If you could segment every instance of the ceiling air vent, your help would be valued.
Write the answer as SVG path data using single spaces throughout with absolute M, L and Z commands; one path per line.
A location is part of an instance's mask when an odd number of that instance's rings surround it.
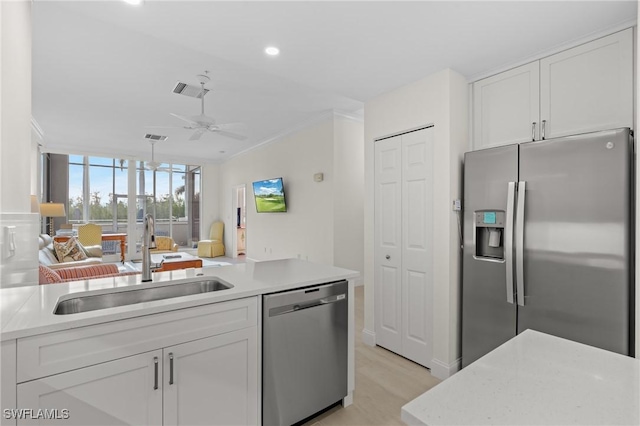
M 181 82 L 177 82 L 173 90 L 173 93 L 179 94 L 191 97 L 201 98 L 208 93 L 209 89 L 204 89 L 199 86 L 190 85 L 186 83 Z
M 166 136 L 157 135 L 153 134 L 145 134 L 145 139 L 156 141 L 164 141 L 168 139 L 168 137 Z

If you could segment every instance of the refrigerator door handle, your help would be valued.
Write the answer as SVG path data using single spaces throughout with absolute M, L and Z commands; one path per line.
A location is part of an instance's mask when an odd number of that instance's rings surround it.
M 536 128 L 536 124 L 538 123 L 534 122 L 532 124 L 532 139 L 530 140 L 535 141 Z
M 525 306 L 524 273 L 523 265 L 524 255 L 524 218 L 525 208 L 526 182 L 521 181 L 518 183 L 517 204 L 516 213 L 515 236 L 514 240 L 515 242 L 516 269 L 516 295 L 518 305 Z
M 504 232 L 504 243 L 506 266 L 506 288 L 507 302 L 511 304 L 515 303 L 514 298 L 513 265 L 513 237 L 514 215 L 517 186 L 516 182 L 508 182 L 508 188 L 507 201 L 506 220 Z

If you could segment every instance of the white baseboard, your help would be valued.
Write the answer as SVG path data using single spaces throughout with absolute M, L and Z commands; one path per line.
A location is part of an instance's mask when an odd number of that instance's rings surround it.
M 376 338 L 375 333 L 365 328 L 365 329 L 362 330 L 362 339 L 363 343 L 367 345 L 372 347 L 376 345 Z
M 461 358 L 456 359 L 453 363 L 449 364 L 434 358 L 431 362 L 431 375 L 439 379 L 444 380 L 450 377 L 454 374 L 460 370 L 461 362 Z

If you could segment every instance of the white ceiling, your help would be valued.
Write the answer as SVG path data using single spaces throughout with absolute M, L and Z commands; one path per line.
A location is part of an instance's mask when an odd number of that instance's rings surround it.
M 195 75 L 209 69 L 213 80 L 206 86 L 212 90 L 205 98 L 206 112 L 220 123 L 244 122 L 248 139 L 240 142 L 207 132 L 200 141 L 188 141 L 191 130 L 153 130 L 170 138 L 155 145 L 157 160 L 198 164 L 221 161 L 335 110 L 361 115 L 364 102 L 378 95 L 449 67 L 471 78 L 636 19 L 636 1 L 531 1 L 367 2 L 308 1 L 282 2 L 147 1 L 138 8 L 117 0 L 103 2 L 85 1 L 64 2 L 36 0 L 33 5 L 33 116 L 44 132 L 45 150 L 150 159 L 150 146 L 143 138 L 147 126 L 179 126 L 184 124 L 168 114 L 198 115 L 201 101 L 171 93 L 177 80 L 198 84 Z M 266 45 L 276 45 L 282 52 L 277 58 L 264 55 Z

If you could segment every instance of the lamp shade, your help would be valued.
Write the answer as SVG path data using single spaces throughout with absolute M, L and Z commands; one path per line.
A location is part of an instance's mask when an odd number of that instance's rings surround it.
M 50 202 L 48 203 L 44 203 L 40 204 L 40 212 L 43 217 L 65 217 L 66 213 L 64 204 L 60 203 L 54 203 Z
M 36 195 L 30 195 L 31 207 L 31 213 L 40 213 L 40 205 L 38 201 L 38 199 Z

